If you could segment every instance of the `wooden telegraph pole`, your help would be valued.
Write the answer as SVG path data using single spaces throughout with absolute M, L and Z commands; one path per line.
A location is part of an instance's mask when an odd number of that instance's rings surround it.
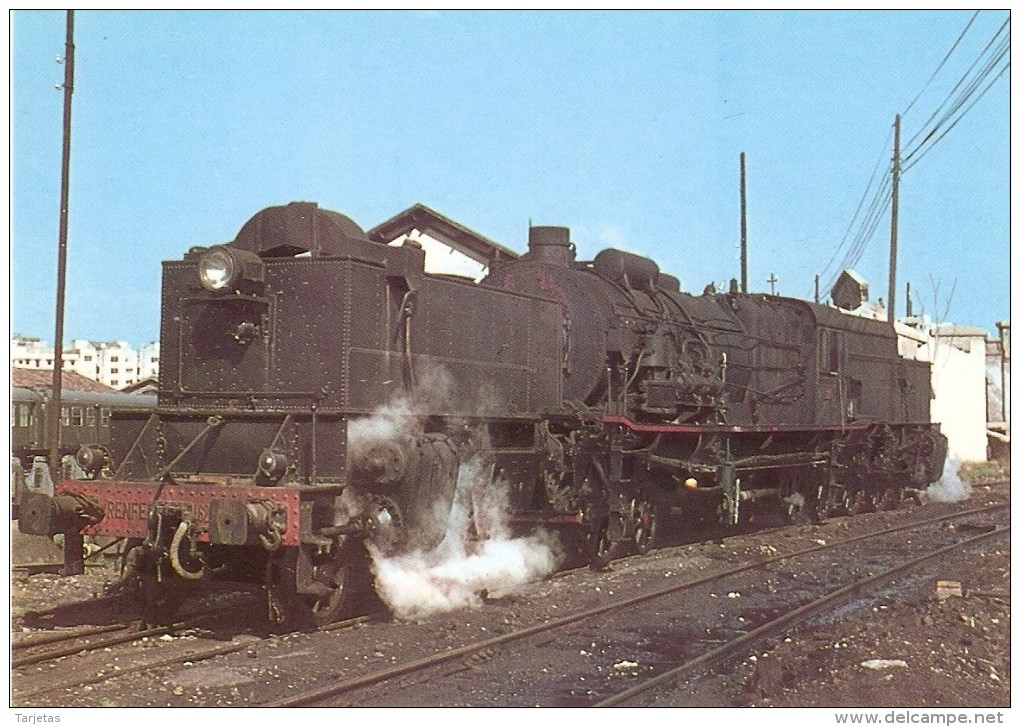
M 68 9 L 66 24 L 64 95 L 62 172 L 59 228 L 55 334 L 51 399 L 47 411 L 47 418 L 49 438 L 49 464 L 54 483 L 59 479 L 60 462 L 59 445 L 61 414 L 62 350 L 68 223 L 69 174 L 71 119 L 71 102 L 73 90 L 74 66 L 74 54 L 73 33 L 74 11 Z
M 746 184 L 745 153 L 741 152 L 740 157 L 740 211 L 741 217 L 740 221 L 741 235 L 741 293 L 748 293 L 748 260 L 747 237 L 746 200 Z
M 893 324 L 895 316 L 896 274 L 897 252 L 898 201 L 899 193 L 900 155 L 900 129 L 901 117 L 898 113 L 895 118 L 894 133 L 894 145 L 892 175 L 891 226 L 890 249 L 890 263 L 888 301 L 888 321 Z

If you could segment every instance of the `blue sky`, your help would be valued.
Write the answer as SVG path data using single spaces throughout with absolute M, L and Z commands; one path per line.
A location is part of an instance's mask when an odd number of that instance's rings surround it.
M 303 199 L 347 214 L 367 229 L 419 201 L 510 247 L 525 249 L 528 223 L 569 226 L 582 258 L 611 245 L 652 257 L 690 292 L 739 276 L 739 154 L 747 153 L 750 289 L 768 292 L 773 272 L 778 293 L 809 299 L 817 273 L 828 283 L 856 241 L 867 241 L 854 268 L 870 282 L 872 299 L 888 297 L 889 214 L 875 220 L 873 235 L 859 234 L 879 182 L 865 195 L 872 172 L 889 168 L 893 118 L 903 111 L 903 146 L 910 151 L 949 109 L 989 57 L 981 52 L 1008 18 L 1005 10 L 980 12 L 940 71 L 931 77 L 974 14 L 970 11 L 754 12 L 326 12 L 78 11 L 75 16 L 76 58 L 64 338 L 119 339 L 138 345 L 159 338 L 160 261 L 180 258 L 190 246 L 230 241 L 248 218 L 264 207 Z M 1009 70 L 966 110 L 1009 59 L 1005 57 L 915 156 L 901 183 L 897 312 L 903 315 L 906 283 L 912 284 L 915 311 L 988 329 L 1009 316 Z M 11 16 L 11 237 L 12 329 L 53 341 L 63 95 L 53 85 L 63 80 L 64 11 L 18 11 Z M 956 92 L 952 88 L 975 62 L 975 68 Z

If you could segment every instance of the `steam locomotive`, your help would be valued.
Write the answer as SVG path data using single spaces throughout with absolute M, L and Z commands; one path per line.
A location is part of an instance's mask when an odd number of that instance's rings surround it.
M 648 551 L 659 530 L 710 520 L 737 526 L 761 503 L 814 516 L 893 506 L 907 493 L 935 482 L 942 470 L 947 441 L 930 419 L 930 365 L 900 357 L 892 325 L 801 300 L 762 294 L 681 292 L 679 281 L 646 258 L 611 248 L 580 262 L 566 227 L 531 227 L 527 254 L 493 264 L 482 281 L 425 273 L 423 248 L 409 239 L 401 245 L 375 243 L 352 219 L 307 202 L 262 209 L 227 244 L 198 248 L 163 264 L 160 382 L 155 413 L 117 413 L 108 446 L 85 446 L 77 458 L 90 480 L 60 482 L 53 497 L 30 493 L 22 502 L 20 529 L 35 534 L 65 533 L 65 572 L 79 568 L 82 534 L 127 537 L 150 604 L 164 594 L 224 576 L 263 583 L 275 619 L 309 617 L 320 625 L 340 618 L 352 592 L 369 581 L 367 546 L 386 552 L 432 547 L 442 538 L 462 467 L 473 458 L 501 487 L 516 523 L 578 532 L 592 564 L 603 564 L 624 548 Z

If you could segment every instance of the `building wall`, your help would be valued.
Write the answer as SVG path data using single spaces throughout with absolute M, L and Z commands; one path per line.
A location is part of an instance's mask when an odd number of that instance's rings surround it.
M 987 461 L 987 418 L 986 331 L 970 326 L 952 326 L 932 327 L 926 322 L 919 319 L 906 319 L 896 323 L 899 351 L 902 356 L 932 362 L 932 379 L 933 399 L 931 405 L 931 421 L 940 423 L 942 431 L 949 439 L 949 451 L 963 461 Z
M 141 346 L 138 352 L 138 363 L 137 372 L 139 381 L 151 378 L 158 378 L 159 370 L 159 363 L 160 343 L 156 341 Z
M 11 358 L 12 368 L 47 369 L 53 369 L 53 348 L 47 346 L 39 338 L 26 336 L 19 334 L 13 334 L 11 341 Z
M 986 381 L 987 403 L 987 419 L 989 426 L 996 425 L 1001 425 L 1007 421 L 1008 409 L 1008 398 L 1004 396 L 1004 363 L 1000 340 L 989 340 L 986 351 Z M 1008 382 L 1008 375 L 1005 379 Z
M 430 236 L 414 230 L 410 235 L 401 235 L 389 244 L 396 246 L 402 245 L 408 239 L 420 245 L 425 253 L 425 261 L 424 266 L 425 272 L 432 274 L 449 274 L 467 277 L 477 282 L 487 274 L 488 268 L 483 264 L 472 259 L 460 251 Z
M 932 380 L 934 395 L 931 407 L 932 420 L 941 423 L 943 433 L 949 438 L 949 450 L 964 461 L 986 461 L 987 455 L 985 369 L 985 343 L 983 338 L 974 337 L 969 340 L 969 351 L 962 350 L 945 339 L 935 337 L 928 345 L 921 348 L 919 353 L 932 362 Z
M 999 356 L 998 360 L 1001 410 L 995 417 L 989 420 L 1005 423 L 1007 431 L 1009 430 L 1010 416 L 1010 385 L 1011 381 L 1010 370 L 1010 321 L 1001 321 L 996 324 L 1000 335 L 998 342 L 998 350 Z
M 76 339 L 63 349 L 62 366 L 64 371 L 71 371 L 116 389 L 122 389 L 144 379 L 158 377 L 159 355 L 159 342 L 146 343 L 137 352 L 125 341 L 100 342 L 81 339 Z M 52 369 L 54 357 L 53 347 L 47 345 L 39 338 L 15 334 L 11 340 L 11 368 Z

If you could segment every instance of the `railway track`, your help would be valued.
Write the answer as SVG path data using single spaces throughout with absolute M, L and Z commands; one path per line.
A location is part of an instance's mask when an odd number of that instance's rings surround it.
M 705 588 L 760 571 L 776 570 L 786 561 L 844 550 L 856 544 L 954 520 L 960 521 L 1004 509 L 1009 505 L 994 505 L 989 507 L 960 510 L 788 553 L 735 564 L 728 563 L 718 572 L 618 599 L 553 620 L 486 639 L 472 641 L 437 654 L 423 656 L 313 690 L 299 691 L 291 684 L 289 695 L 273 697 L 273 684 L 269 683 L 268 696 L 255 697 L 248 703 L 269 706 L 287 706 L 385 703 L 386 690 L 397 689 L 409 691 L 443 680 L 478 677 L 481 669 L 498 671 L 501 657 L 521 644 L 555 644 L 604 619 L 631 612 L 644 604 L 652 604 L 700 587 Z M 67 696 L 84 687 L 165 669 L 170 673 L 175 665 L 193 664 L 249 649 L 249 657 L 265 643 L 256 635 L 232 633 L 232 641 L 211 643 L 201 637 L 160 641 L 158 649 L 136 649 L 137 642 L 147 638 L 152 647 L 161 635 L 119 632 L 123 625 L 106 625 L 89 633 L 33 635 L 16 645 L 11 699 L 13 705 L 57 703 L 61 690 Z M 551 696 L 552 704 L 598 705 L 600 699 L 614 699 L 617 695 L 598 694 L 566 698 Z M 334 625 L 329 630 L 341 630 L 379 620 L 379 613 Z M 351 653 L 346 641 L 330 647 L 333 653 Z M 178 634 L 191 626 L 191 620 L 168 627 Z M 721 651 L 717 655 L 703 657 L 709 664 L 729 657 Z M 41 653 L 48 654 L 31 664 L 22 660 Z M 80 641 L 60 641 L 74 638 L 96 640 L 82 647 Z M 117 647 L 99 640 L 107 638 L 120 640 Z M 68 662 L 66 654 L 74 654 L 83 661 Z M 86 662 L 87 654 L 99 654 L 94 662 Z M 72 677 L 61 664 L 71 664 Z M 744 643 L 735 637 L 726 642 Z M 755 639 L 768 638 L 763 631 Z M 550 583 L 568 574 L 560 573 Z M 968 530 L 968 524 L 957 529 Z
M 83 687 L 176 665 L 200 662 L 238 652 L 262 641 L 260 637 L 248 634 L 232 637 L 229 643 L 202 641 L 198 638 L 183 648 L 174 648 L 172 654 L 152 659 L 141 659 L 123 666 L 111 664 L 121 656 L 106 656 L 104 660 L 110 665 L 86 676 L 78 676 L 68 679 L 60 677 L 33 685 L 20 685 L 18 679 L 13 679 L 12 703 L 18 703 L 44 694 Z M 70 645 L 20 657 L 11 663 L 15 669 L 34 666 L 43 671 L 42 665 L 57 666 L 58 660 L 71 655 L 81 656 L 110 650 L 111 647 L 158 639 L 163 636 L 193 630 L 198 632 L 201 626 L 230 614 L 231 608 L 203 614 L 174 624 L 138 631 L 125 627 L 107 637 L 91 640 L 79 635 L 77 640 L 72 637 Z M 338 622 L 321 629 L 320 632 L 337 631 L 380 619 L 384 614 L 374 613 Z M 132 651 L 126 650 L 121 655 L 130 656 Z M 11 677 L 20 676 L 16 670 Z
M 827 552 L 838 552 L 852 546 L 953 520 L 995 512 L 1009 506 L 996 505 L 989 507 L 971 509 L 898 525 L 873 532 L 737 565 L 715 573 L 608 603 L 540 624 L 462 646 L 323 687 L 264 702 L 264 706 L 285 707 L 366 704 L 360 696 L 370 689 L 400 679 L 415 679 L 419 682 L 442 678 L 447 679 L 464 669 L 437 671 L 437 667 L 459 661 L 468 668 L 491 661 L 495 667 L 498 651 L 515 642 L 523 642 L 612 614 L 617 614 L 697 588 L 724 583 L 756 571 L 766 571 L 778 564 Z M 689 671 L 703 664 L 723 659 L 754 641 L 763 639 L 778 629 L 791 628 L 800 620 L 808 618 L 841 598 L 851 598 L 873 579 L 876 583 L 949 552 L 961 544 L 954 544 L 935 552 L 931 552 L 885 571 L 872 579 L 856 581 L 829 594 L 815 599 L 740 636 L 676 668 Z M 984 538 L 1002 536 L 1009 532 L 1007 528 L 983 534 L 965 543 L 972 544 Z M 599 699 L 578 699 L 574 704 L 599 705 Z M 684 671 L 677 671 L 675 678 L 680 678 Z
M 992 538 L 1003 537 L 1010 534 L 1010 527 L 1006 526 L 939 549 L 933 552 L 907 561 L 864 580 L 852 583 L 832 591 L 777 618 L 771 620 L 721 646 L 608 698 L 595 702 L 590 706 L 601 707 L 619 706 L 633 702 L 636 698 L 660 686 L 673 683 L 712 665 L 745 653 L 755 643 L 780 636 L 810 619 L 840 604 L 845 603 L 876 587 L 931 561 L 982 543 Z
M 94 651 L 145 638 L 158 637 L 199 627 L 231 612 L 231 609 L 221 609 L 200 614 L 186 620 L 162 626 L 140 629 L 137 624 L 125 624 L 104 626 L 73 632 L 49 635 L 49 638 L 27 639 L 13 645 L 11 649 L 20 655 L 12 657 L 11 666 L 15 669 L 50 662 L 67 656 Z M 43 646 L 51 647 L 43 650 Z

